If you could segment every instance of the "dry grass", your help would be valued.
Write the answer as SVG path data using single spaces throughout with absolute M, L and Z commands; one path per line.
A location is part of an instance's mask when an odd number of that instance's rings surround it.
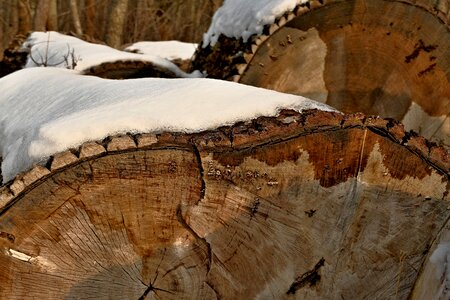
M 203 34 L 208 29 L 212 16 L 224 0 L 129 0 L 127 15 L 127 21 L 123 31 L 122 40 L 124 44 L 144 40 L 179 40 L 189 42 L 200 42 Z M 0 0 L 0 54 L 6 48 L 16 35 L 25 29 L 34 30 L 32 22 L 40 1 L 57 1 L 57 30 L 61 32 L 75 32 L 70 9 L 69 0 Z M 77 3 L 83 32 L 86 38 L 92 40 L 105 41 L 108 24 L 108 18 L 112 0 L 79 0 Z M 19 3 L 25 4 L 29 13 L 28 20 L 20 19 Z

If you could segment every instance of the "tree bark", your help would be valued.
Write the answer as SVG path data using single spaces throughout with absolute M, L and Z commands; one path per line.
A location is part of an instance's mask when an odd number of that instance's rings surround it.
M 83 34 L 83 30 L 82 29 L 79 15 L 78 10 L 77 1 L 75 0 L 70 0 L 70 5 L 71 13 L 73 24 L 76 34 L 81 36 Z
M 391 121 L 363 116 L 311 111 L 300 114 L 284 110 L 279 117 L 261 117 L 249 123 L 191 135 L 165 133 L 110 137 L 105 143 L 89 142 L 74 150 L 55 155 L 45 166 L 36 167 L 0 190 L 0 263 L 1 297 L 76 298 L 101 295 L 105 297 L 184 299 L 334 299 L 407 299 L 414 287 L 431 246 L 450 216 L 448 188 L 449 163 L 444 150 L 404 131 L 401 125 Z
M 124 24 L 125 24 L 127 13 L 128 0 L 113 0 L 111 6 L 111 10 L 109 19 L 108 24 L 106 40 L 109 45 L 113 47 L 118 48 L 122 45 Z

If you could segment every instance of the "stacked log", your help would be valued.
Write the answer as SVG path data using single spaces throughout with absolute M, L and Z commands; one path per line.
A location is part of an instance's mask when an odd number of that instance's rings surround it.
M 277 117 L 261 117 L 252 121 L 197 134 L 168 133 L 116 136 L 97 142 L 88 142 L 75 149 L 55 155 L 45 164 L 20 176 L 0 189 L 0 298 L 82 298 L 247 299 L 258 298 L 301 299 L 419 298 L 425 293 L 439 292 L 422 283 L 435 277 L 422 278 L 430 267 L 429 257 L 445 233 L 449 217 L 449 154 L 442 148 L 404 131 L 402 125 L 390 120 L 356 114 L 348 115 L 319 111 L 284 111 Z
M 450 146 L 450 55 L 449 1 L 393 1 L 373 0 L 319 1 L 313 0 L 298 6 L 292 11 L 288 11 L 273 23 L 266 26 L 263 34 L 253 36 L 248 42 L 221 36 L 216 45 L 200 45 L 193 63 L 193 69 L 204 70 L 210 77 L 236 81 L 246 84 L 304 96 L 327 104 L 346 113 L 362 112 L 369 115 L 379 115 L 403 122 L 408 130 L 412 129 L 429 139 Z

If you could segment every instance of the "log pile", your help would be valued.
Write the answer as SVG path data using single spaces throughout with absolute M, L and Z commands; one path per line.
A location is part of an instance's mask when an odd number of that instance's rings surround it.
M 345 113 L 362 112 L 366 114 L 392 118 L 404 123 L 408 130 L 414 130 L 427 138 L 445 145 L 450 146 L 450 59 L 449 1 L 388 1 L 378 0 L 368 1 L 360 0 L 338 1 L 334 0 L 322 1 L 314 0 L 296 7 L 265 27 L 263 34 L 254 36 L 247 42 L 221 36 L 215 46 L 199 47 L 192 68 L 204 70 L 210 77 L 236 81 L 246 84 L 304 96 L 328 104 Z
M 215 46 L 199 47 L 192 65 L 213 77 L 305 96 L 330 104 L 348 114 L 310 110 L 300 113 L 286 109 L 276 117 L 265 117 L 194 134 L 166 132 L 113 136 L 59 153 L 0 187 L 0 298 L 76 299 L 81 298 L 182 299 L 446 299 L 448 281 L 441 266 L 429 259 L 439 246 L 450 240 L 450 155 L 447 148 L 450 144 L 450 62 L 449 1 L 314 0 L 298 6 L 266 27 L 263 33 L 246 42 L 221 36 Z M 116 79 L 146 77 L 178 77 L 173 72 L 147 62 L 120 61 L 93 67 L 82 74 Z
M 102 141 L 85 143 L 80 148 L 55 155 L 48 162 L 18 177 L 0 190 L 0 298 L 64 298 L 111 297 L 149 299 L 250 299 L 254 298 L 299 299 L 421 298 L 423 294 L 438 293 L 420 277 L 432 267 L 426 262 L 442 236 L 446 234 L 449 216 L 449 155 L 444 149 L 428 142 L 424 138 L 405 132 L 403 126 L 393 121 L 359 114 L 347 115 L 318 111 L 284 111 L 277 117 L 262 117 L 252 121 L 197 134 L 168 133 L 116 136 Z

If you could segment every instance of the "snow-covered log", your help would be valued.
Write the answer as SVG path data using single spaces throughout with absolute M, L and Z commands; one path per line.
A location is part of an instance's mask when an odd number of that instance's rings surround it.
M 448 155 L 443 148 L 430 145 L 423 138 L 406 134 L 400 124 L 383 119 L 313 110 L 300 113 L 287 109 L 275 117 L 262 117 L 213 130 L 191 134 L 169 133 L 113 136 L 102 141 L 85 143 L 79 147 L 52 156 L 47 163 L 21 175 L 0 190 L 0 297 L 71 298 L 100 297 L 186 299 L 291 299 L 352 299 L 373 298 L 420 299 L 423 267 L 430 264 L 429 258 L 450 215 L 448 188 L 449 164 Z M 431 288 L 440 286 L 439 276 L 424 279 L 434 283 L 426 292 L 439 293 Z
M 326 103 L 346 113 L 359 112 L 393 118 L 404 123 L 408 130 L 414 130 L 434 141 L 450 146 L 450 62 L 448 58 L 450 52 L 449 1 L 423 0 L 419 1 L 347 0 L 313 0 L 309 1 L 291 0 L 268 0 L 255 2 L 249 1 L 227 0 L 216 13 L 210 28 L 197 52 L 192 68 L 205 71 L 209 77 L 232 80 L 247 84 L 300 95 Z
M 27 62 L 25 67 L 54 67 L 72 69 L 84 75 L 92 75 L 104 78 L 117 79 L 152 77 L 172 78 L 187 77 L 200 77 L 199 73 L 188 74 L 179 69 L 176 65 L 158 53 L 152 54 L 147 52 L 146 54 L 140 54 L 122 51 L 104 45 L 89 43 L 75 37 L 66 35 L 56 32 L 51 31 L 49 32 L 33 32 L 23 44 L 23 48 L 29 52 Z

